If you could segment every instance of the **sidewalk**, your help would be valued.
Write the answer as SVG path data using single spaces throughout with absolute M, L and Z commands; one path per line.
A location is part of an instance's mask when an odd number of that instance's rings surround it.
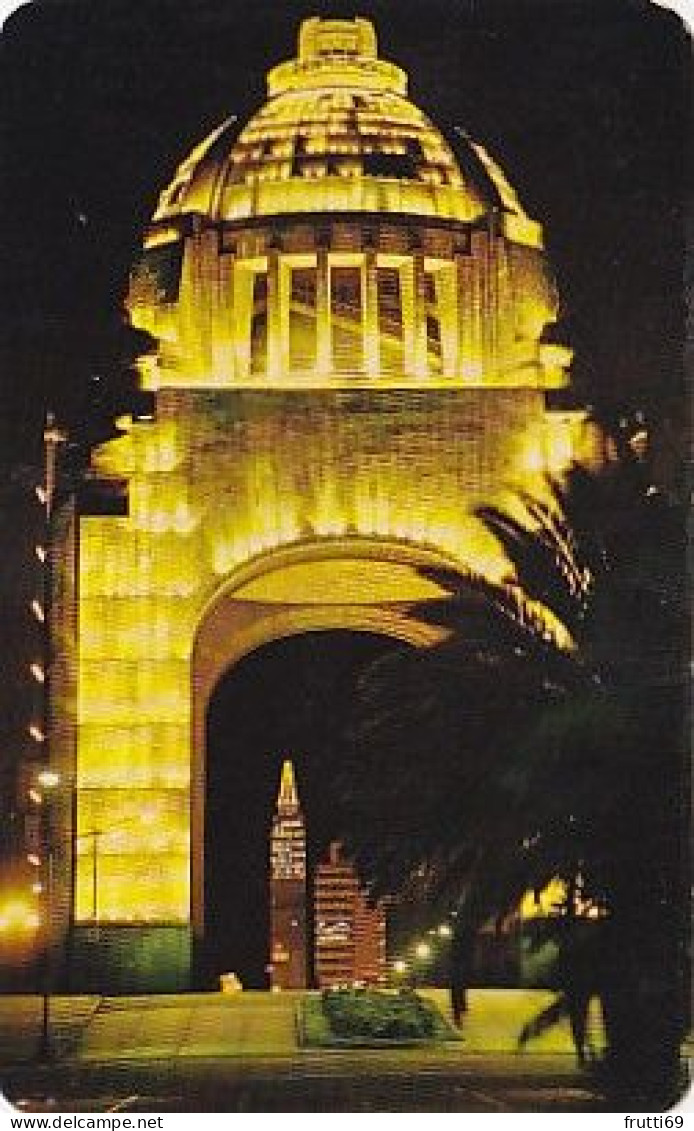
M 43 999 L 40 995 L 11 995 L 1 994 L 0 999 L 0 1065 L 7 1065 L 36 1060 L 40 1046 L 42 1029 Z M 51 1042 L 56 1057 L 69 1057 L 76 1053 L 86 1030 L 102 999 L 96 995 L 50 996 L 49 1003 L 49 1019 Z

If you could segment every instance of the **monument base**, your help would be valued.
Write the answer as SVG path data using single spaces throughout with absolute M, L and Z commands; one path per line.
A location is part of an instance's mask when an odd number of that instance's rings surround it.
M 118 994 L 169 992 L 185 991 L 191 988 L 192 934 L 190 926 L 172 925 L 150 926 L 141 925 L 85 926 L 73 927 L 69 942 L 68 969 L 69 988 L 72 992 Z

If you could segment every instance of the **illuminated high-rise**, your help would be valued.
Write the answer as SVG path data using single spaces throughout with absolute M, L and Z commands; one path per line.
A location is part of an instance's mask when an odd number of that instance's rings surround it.
M 276 989 L 300 989 L 307 985 L 306 905 L 307 901 L 306 836 L 304 820 L 299 801 L 293 764 L 290 760 L 285 760 L 282 767 L 279 791 L 270 836 L 270 985 Z
M 92 471 L 122 493 L 121 506 L 102 513 L 66 513 L 56 521 L 52 756 L 70 790 L 57 840 L 75 843 L 55 876 L 60 905 L 72 909 L 60 926 L 81 973 L 92 960 L 119 989 L 184 987 L 206 931 L 205 839 L 207 710 L 216 686 L 243 657 L 286 636 L 325 630 L 364 631 L 426 647 L 440 631 L 416 615 L 416 602 L 442 593 L 417 567 L 475 570 L 496 581 L 512 573 L 503 549 L 474 514 L 518 486 L 535 495 L 571 460 L 576 418 L 550 404 L 549 393 L 565 385 L 570 352 L 551 340 L 559 306 L 538 223 L 529 217 L 503 173 L 484 148 L 463 135 L 448 140 L 408 96 L 407 74 L 378 55 L 375 29 L 367 20 L 312 20 L 302 23 L 296 56 L 269 71 L 267 100 L 245 126 L 228 119 L 189 153 L 162 192 L 132 276 L 127 302 L 132 324 L 154 335 L 158 347 L 141 362 L 142 387 L 154 395 L 154 418 L 123 421 L 127 433 L 96 451 Z M 549 633 L 559 631 L 547 610 L 537 609 Z
M 330 845 L 327 859 L 319 863 L 316 870 L 314 889 L 314 962 L 316 982 L 319 988 L 345 984 L 364 983 L 376 984 L 386 979 L 386 916 L 382 904 L 370 905 L 353 864 L 343 855 L 340 843 L 334 842 Z

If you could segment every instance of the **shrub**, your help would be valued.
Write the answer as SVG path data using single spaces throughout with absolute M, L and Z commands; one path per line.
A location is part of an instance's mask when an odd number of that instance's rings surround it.
M 347 1038 L 375 1038 L 385 1040 L 412 1039 L 428 1039 L 436 1035 L 438 1016 L 435 1007 L 410 990 L 393 993 L 386 993 L 364 989 L 332 989 L 323 992 L 321 1000 L 323 1009 L 335 1036 Z

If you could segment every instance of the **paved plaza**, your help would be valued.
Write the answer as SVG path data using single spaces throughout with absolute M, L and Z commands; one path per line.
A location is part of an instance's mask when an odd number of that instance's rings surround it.
M 249 991 L 230 995 L 213 993 L 119 997 L 78 996 L 50 999 L 51 1035 L 56 1054 L 59 1058 L 87 1062 L 170 1059 L 194 1057 L 254 1057 L 294 1055 L 300 1053 L 296 1011 L 302 994 L 295 992 L 271 993 Z M 418 1055 L 454 1058 L 483 1053 L 516 1054 L 517 1035 L 523 1024 L 553 999 L 549 992 L 521 990 L 472 990 L 462 1039 L 418 1050 Z M 0 996 L 0 1055 L 5 1065 L 34 1059 L 40 1038 L 41 1000 L 38 996 Z M 563 1021 L 531 1044 L 524 1056 L 573 1054 L 568 1024 Z M 444 990 L 427 990 L 445 1016 L 450 1016 L 447 995 Z M 599 1029 L 599 1018 L 595 1016 L 595 1029 Z
M 40 1062 L 41 998 L 15 995 L 0 996 L 0 1050 L 3 1094 L 24 1111 L 255 1111 L 540 1112 L 613 1110 L 587 1074 L 577 1070 L 567 1023 L 558 1024 L 519 1053 L 516 1040 L 520 1028 L 554 998 L 548 992 L 520 990 L 472 990 L 462 1038 L 417 1047 L 322 1049 L 301 1048 L 296 1014 L 302 995 L 298 992 L 268 993 L 248 991 L 234 995 L 211 993 L 126 997 L 59 997 L 51 1000 L 52 1062 Z M 446 1016 L 450 1016 L 445 991 L 426 990 Z M 596 1010 L 592 1015 L 593 1041 L 600 1042 L 600 1019 Z
M 552 999 L 550 994 L 533 991 L 478 990 L 470 993 L 470 1008 L 462 1039 L 413 1048 L 302 1049 L 296 1015 L 301 993 L 186 994 L 133 997 L 60 997 L 51 1000 L 51 1035 L 55 1056 L 52 1065 L 37 1061 L 41 1021 L 41 998 L 10 996 L 0 998 L 0 1051 L 2 1055 L 4 1095 L 27 1110 L 124 1110 L 204 1110 L 305 1111 L 320 1110 L 445 1111 L 584 1110 L 597 1108 L 602 1102 L 576 1070 L 567 1025 L 558 1025 L 523 1054 L 516 1051 L 516 1037 L 521 1025 Z M 446 993 L 427 991 L 448 1015 Z

